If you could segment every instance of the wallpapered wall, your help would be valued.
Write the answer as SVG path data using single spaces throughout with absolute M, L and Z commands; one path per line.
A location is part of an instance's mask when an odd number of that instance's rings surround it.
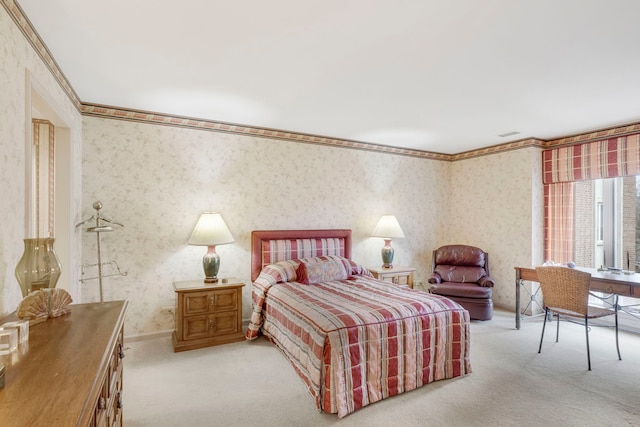
M 66 125 L 71 129 L 71 138 L 78 165 L 80 160 L 81 120 L 80 114 L 11 19 L 4 8 L 0 6 L 0 180 L 3 203 L 0 203 L 0 216 L 2 223 L 0 230 L 0 317 L 14 311 L 23 296 L 13 273 L 23 251 L 23 238 L 32 236 L 25 236 L 25 156 L 27 109 L 27 100 L 31 90 L 27 88 L 28 81 L 37 86 L 37 90 L 56 111 L 68 121 Z M 75 206 L 80 206 L 80 169 L 72 171 L 75 181 L 74 188 L 70 189 L 73 204 L 71 210 L 74 216 L 76 212 Z M 68 290 L 68 283 L 60 285 Z M 68 218 L 59 220 L 72 220 Z
M 418 267 L 417 280 L 424 280 L 431 266 L 431 251 L 445 237 L 449 225 L 450 163 L 379 153 L 115 120 L 84 117 L 83 136 L 83 217 L 91 216 L 91 204 L 98 199 L 104 204 L 103 215 L 126 225 L 122 230 L 103 235 L 102 245 L 103 261 L 116 260 L 126 275 L 107 278 L 103 281 L 104 299 L 128 299 L 131 305 L 127 320 L 127 334 L 134 335 L 172 329 L 172 319 L 161 310 L 174 304 L 173 281 L 202 278 L 201 259 L 207 248 L 187 246 L 187 241 L 200 212 L 217 211 L 221 213 L 235 238 L 235 243 L 217 247 L 221 260 L 220 276 L 234 276 L 246 283 L 243 294 L 243 318 L 249 318 L 250 309 L 250 232 L 256 229 L 348 228 L 353 230 L 355 259 L 364 265 L 379 265 L 382 239 L 369 237 L 379 217 L 388 213 L 396 215 L 407 238 L 393 241 L 396 252 L 395 263 Z M 88 233 L 84 238 L 83 263 L 96 262 L 95 236 Z M 83 302 L 99 300 L 95 279 L 83 285 Z
M 494 304 L 515 310 L 515 266 L 527 266 L 542 263 L 543 190 L 541 174 L 541 150 L 533 147 L 524 149 L 479 157 L 452 163 L 451 227 L 449 237 L 453 242 L 462 242 L 481 247 L 489 253 L 491 277 L 497 282 L 493 294 Z
M 243 294 L 244 319 L 250 315 L 250 234 L 253 229 L 352 228 L 354 235 L 354 259 L 365 265 L 379 265 L 382 240 L 369 237 L 380 215 L 388 213 L 396 214 L 407 237 L 395 240 L 396 263 L 418 267 L 416 281 L 425 281 L 430 270 L 432 249 L 446 243 L 462 243 L 478 245 L 490 253 L 492 273 L 497 282 L 494 299 L 497 306 L 514 308 L 514 265 L 529 265 L 540 256 L 541 241 L 536 245 L 530 240 L 541 225 L 540 151 L 530 148 L 450 163 L 401 156 L 113 120 L 84 117 L 83 194 L 85 216 L 90 216 L 92 201 L 103 201 L 105 215 L 125 224 L 125 229 L 103 236 L 103 260 L 116 260 L 128 276 L 104 279 L 104 299 L 128 299 L 132 303 L 127 321 L 129 334 L 141 334 L 172 329 L 172 320 L 161 308 L 173 306 L 172 281 L 201 278 L 201 258 L 206 248 L 185 245 L 200 212 L 211 210 L 222 213 L 237 242 L 217 248 L 222 258 L 221 276 L 234 276 L 246 283 Z M 94 235 L 84 237 L 83 263 L 90 263 L 96 252 Z M 88 280 L 83 288 L 83 301 L 98 301 L 97 283 Z
M 0 173 L 3 195 L 9 203 L 0 204 L 3 226 L 0 230 L 0 315 L 13 311 L 22 297 L 13 272 L 22 252 L 25 223 L 25 150 L 26 70 L 69 121 L 74 146 L 71 218 L 58 219 L 76 222 L 93 215 L 92 202 L 102 200 L 104 215 L 126 225 L 122 230 L 102 235 L 103 261 L 116 260 L 126 275 L 104 279 L 104 300 L 128 299 L 131 303 L 126 326 L 127 336 L 172 330 L 174 320 L 162 310 L 174 305 L 173 281 L 202 278 L 201 258 L 206 248 L 185 245 L 200 212 L 211 210 L 222 212 L 237 242 L 218 247 L 222 260 L 220 276 L 234 276 L 246 283 L 243 294 L 245 319 L 250 313 L 250 232 L 255 229 L 352 228 L 354 235 L 354 259 L 365 265 L 380 265 L 381 239 L 369 237 L 380 215 L 396 214 L 407 237 L 393 241 L 396 252 L 395 263 L 417 267 L 416 280 L 424 282 L 430 270 L 432 249 L 446 243 L 472 243 L 490 251 L 492 274 L 497 280 L 494 299 L 496 305 L 513 309 L 513 266 L 540 262 L 542 255 L 542 193 L 539 149 L 529 148 L 450 163 L 387 154 L 273 140 L 81 116 L 6 13 L 0 8 L 0 127 Z M 83 265 L 97 262 L 95 235 L 77 230 L 71 238 L 82 242 L 82 256 L 73 267 L 79 278 Z M 86 280 L 74 302 L 99 301 L 97 280 Z M 97 272 L 86 266 L 85 279 Z

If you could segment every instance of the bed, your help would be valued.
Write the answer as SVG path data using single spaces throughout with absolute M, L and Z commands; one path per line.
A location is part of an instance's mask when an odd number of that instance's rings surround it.
M 460 377 L 471 372 L 469 356 L 470 333 L 468 312 L 450 299 L 376 280 L 366 269 L 351 259 L 351 230 L 319 230 L 253 231 L 252 236 L 252 316 L 246 335 L 249 340 L 264 335 L 286 356 L 314 399 L 318 410 L 337 414 L 341 418 L 370 404 L 438 380 Z

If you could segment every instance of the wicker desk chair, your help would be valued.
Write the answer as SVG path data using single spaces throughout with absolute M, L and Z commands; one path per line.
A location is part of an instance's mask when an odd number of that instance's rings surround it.
M 615 314 L 615 323 L 616 345 L 619 360 L 621 360 L 618 338 L 618 296 L 615 295 L 614 310 L 588 305 L 591 274 L 566 267 L 554 266 L 536 268 L 538 280 L 542 289 L 545 309 L 545 320 L 543 324 L 542 332 L 538 354 L 541 350 L 547 318 L 550 312 L 557 317 L 556 343 L 558 340 L 560 315 L 584 319 L 587 349 L 588 370 L 591 370 L 589 342 L 589 331 L 588 320 Z

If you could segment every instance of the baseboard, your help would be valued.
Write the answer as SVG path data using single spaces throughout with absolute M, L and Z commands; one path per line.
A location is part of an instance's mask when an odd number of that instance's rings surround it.
M 134 335 L 125 335 L 124 342 L 131 342 L 140 341 L 148 339 L 170 337 L 173 332 L 173 328 L 172 330 L 166 330 L 154 332 L 140 334 Z
M 172 333 L 173 333 L 173 329 L 169 330 L 166 330 L 147 333 L 132 335 L 125 335 L 124 342 L 132 342 L 145 340 L 149 339 L 171 337 Z M 243 319 L 242 321 L 243 331 L 247 331 L 246 330 L 250 322 L 250 319 Z

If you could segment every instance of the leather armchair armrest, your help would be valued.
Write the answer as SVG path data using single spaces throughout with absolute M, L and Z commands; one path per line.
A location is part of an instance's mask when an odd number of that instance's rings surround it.
M 442 280 L 440 275 L 439 274 L 434 272 L 434 273 L 431 274 L 428 279 L 428 283 L 433 284 L 437 284 L 441 283 Z
M 486 287 L 494 287 L 495 283 L 493 279 L 488 276 L 482 276 L 484 277 L 480 278 L 478 282 L 479 286 Z

